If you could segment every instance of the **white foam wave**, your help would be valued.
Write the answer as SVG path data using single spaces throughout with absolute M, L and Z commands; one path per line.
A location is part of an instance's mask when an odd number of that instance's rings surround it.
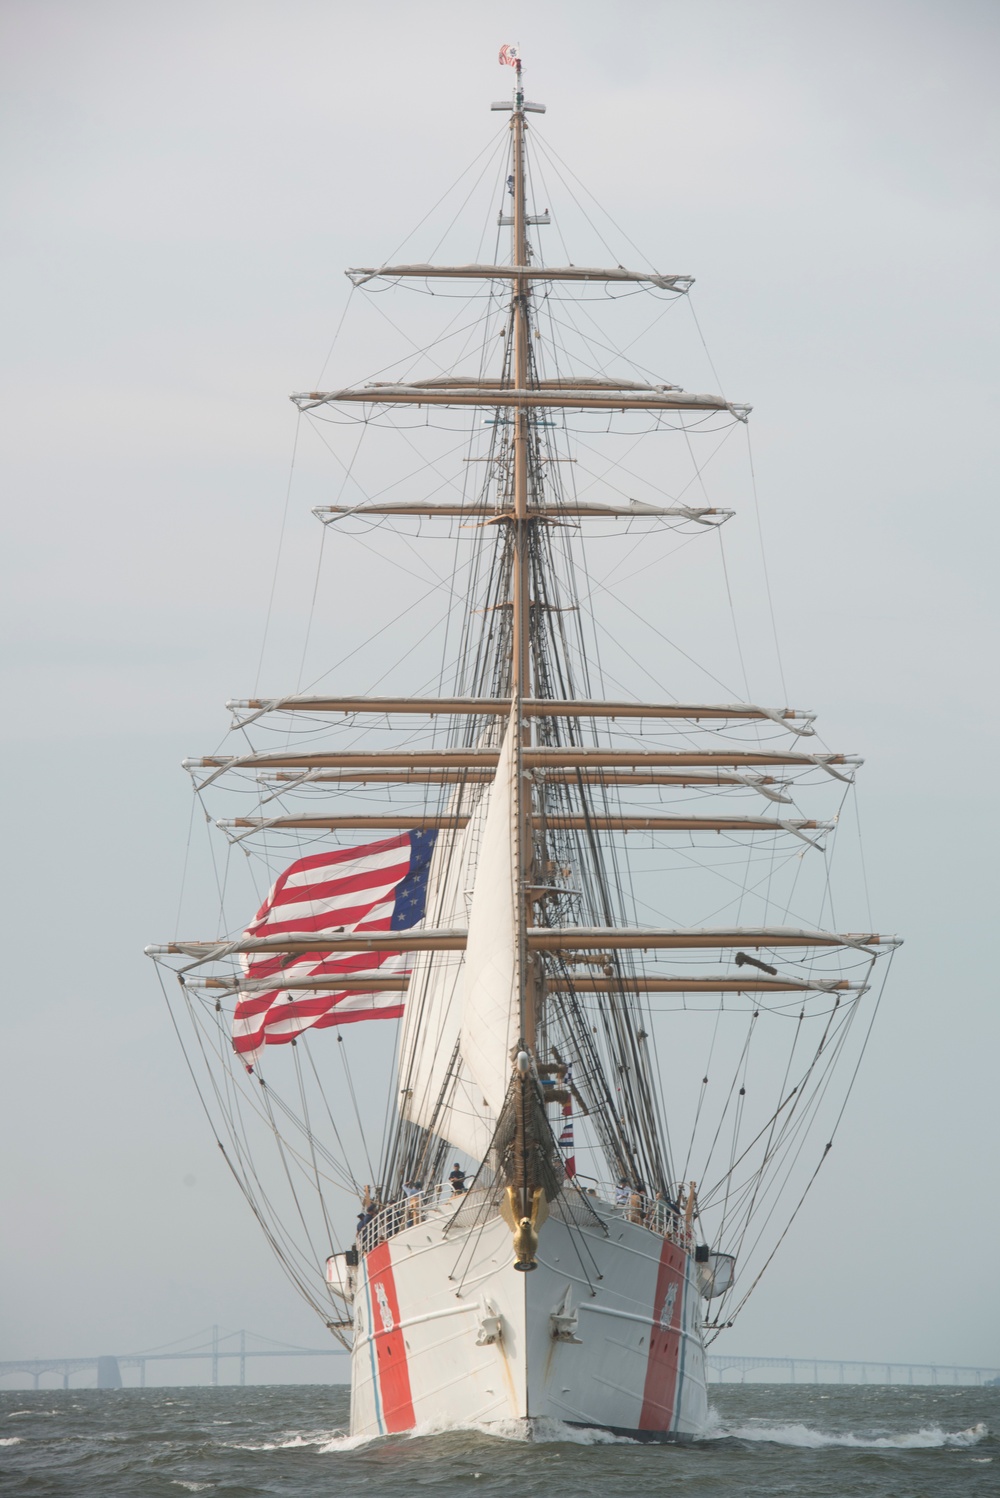
M 331 1437 L 317 1447 L 320 1454 L 329 1454 L 354 1451 L 382 1438 L 375 1436 L 339 1434 Z
M 635 1444 L 629 1437 L 616 1435 L 603 1429 L 576 1427 L 555 1419 L 536 1419 L 530 1422 L 522 1419 L 508 1418 L 490 1422 L 480 1421 L 455 1422 L 427 1421 L 400 1435 L 398 1439 L 415 1440 L 448 1434 L 473 1433 L 504 1441 L 542 1443 L 565 1443 L 583 1446 L 618 1444 Z M 337 1431 L 316 1433 L 290 1433 L 283 1439 L 250 1443 L 225 1443 L 232 1449 L 252 1451 L 271 1451 L 312 1448 L 323 1455 L 351 1452 L 386 1437 L 375 1435 L 352 1435 Z
M 521 1418 L 507 1418 L 494 1421 L 468 1421 L 462 1422 L 430 1421 L 417 1425 L 408 1435 L 413 1439 L 452 1433 L 470 1432 L 505 1441 L 542 1444 L 565 1443 L 586 1446 L 613 1444 L 635 1444 L 629 1437 L 616 1435 L 607 1430 L 569 1425 L 555 1418 L 538 1417 L 529 1421 Z
M 15 1445 L 21 1443 L 21 1438 L 15 1437 L 9 1438 L 0 1438 L 0 1447 L 6 1447 Z
M 965 1448 L 974 1446 L 988 1435 L 988 1427 L 981 1422 L 963 1431 L 948 1432 L 936 1425 L 925 1426 L 916 1431 L 879 1434 L 860 1434 L 853 1432 L 822 1431 L 795 1423 L 782 1424 L 762 1422 L 753 1422 L 743 1425 L 727 1425 L 716 1417 L 711 1426 L 702 1436 L 703 1440 L 738 1439 L 794 1447 L 814 1449 L 829 1447 L 868 1449 L 937 1449 L 946 1447 Z
M 350 1449 L 372 1438 L 366 1437 L 350 1437 L 337 1432 L 315 1432 L 313 1433 L 290 1433 L 286 1438 L 270 1441 L 247 1443 L 226 1443 L 230 1449 L 250 1451 L 269 1451 L 314 1448 L 322 1452 L 338 1449 Z
M 532 1433 L 532 1440 L 536 1442 L 565 1442 L 585 1446 L 621 1444 L 638 1444 L 633 1438 L 595 1427 L 578 1427 L 553 1419 L 540 1419 L 535 1421 Z
M 988 1427 L 981 1422 L 965 1430 L 949 1432 L 934 1424 L 915 1431 L 890 1433 L 865 1433 L 819 1430 L 800 1423 L 755 1422 L 728 1424 L 712 1409 L 707 1428 L 698 1439 L 705 1441 L 732 1439 L 810 1449 L 841 1448 L 902 1450 L 973 1447 L 988 1435 Z M 547 1444 L 562 1443 L 585 1446 L 637 1443 L 631 1438 L 597 1428 L 572 1426 L 556 1419 L 523 1420 L 510 1418 L 490 1422 L 480 1421 L 461 1422 L 427 1421 L 400 1435 L 400 1439 L 415 1440 L 447 1434 L 473 1433 L 504 1441 Z M 264 1452 L 310 1448 L 323 1455 L 351 1452 L 385 1438 L 375 1435 L 350 1435 L 341 1431 L 325 1432 L 291 1432 L 282 1439 L 249 1443 L 226 1443 L 231 1449 Z

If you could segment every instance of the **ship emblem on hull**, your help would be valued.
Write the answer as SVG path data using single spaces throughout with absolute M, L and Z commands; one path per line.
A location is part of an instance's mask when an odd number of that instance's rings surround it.
M 659 1319 L 660 1327 L 666 1330 L 671 1326 L 678 1288 L 678 1284 L 675 1280 L 668 1287 Z
M 373 1287 L 378 1306 L 384 1332 L 390 1332 L 394 1329 L 395 1323 L 384 1286 L 382 1282 L 376 1282 Z

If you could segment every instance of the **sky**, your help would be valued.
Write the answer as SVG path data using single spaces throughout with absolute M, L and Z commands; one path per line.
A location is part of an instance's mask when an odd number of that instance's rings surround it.
M 216 1155 L 142 946 L 174 934 L 191 807 L 182 755 L 213 750 L 226 728 L 225 699 L 288 684 L 345 656 L 392 599 L 391 573 L 329 576 L 304 650 L 317 541 L 310 506 L 332 499 L 334 478 L 311 453 L 288 488 L 296 416 L 285 396 L 317 379 L 349 298 L 344 266 L 380 263 L 499 128 L 487 105 L 510 88 L 495 59 L 502 41 L 521 45 L 530 95 L 546 101 L 545 137 L 656 265 L 695 275 L 698 320 L 727 395 L 751 402 L 754 464 L 788 700 L 820 712 L 828 739 L 867 758 L 860 785 L 869 886 L 879 928 L 906 936 L 836 1152 L 730 1345 L 745 1354 L 1000 1364 L 1000 1290 L 981 1267 L 996 1260 L 997 998 L 992 946 L 998 794 L 987 759 L 996 737 L 997 74 L 1000 13 L 988 2 L 728 0 L 509 4 L 175 3 L 8 1 L 0 7 L 3 141 L 3 512 L 6 1050 L 3 1120 L 0 1357 L 137 1351 L 214 1324 L 318 1346 L 323 1332 L 286 1285 Z M 745 529 L 733 538 L 734 604 L 747 615 L 753 691 L 781 696 L 764 627 L 752 503 L 744 494 Z M 327 376 L 348 382 L 373 368 L 387 335 L 346 322 Z M 665 347 L 679 382 L 705 388 L 691 331 Z M 648 651 L 649 641 L 620 619 L 624 644 Z

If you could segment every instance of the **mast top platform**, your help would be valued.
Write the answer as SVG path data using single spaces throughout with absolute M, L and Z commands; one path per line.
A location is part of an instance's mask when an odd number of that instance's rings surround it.
M 522 83 L 522 60 L 518 47 L 510 44 L 503 44 L 500 49 L 498 59 L 500 65 L 515 67 L 515 81 L 512 101 L 496 101 L 491 104 L 491 111 L 509 111 L 519 114 L 530 112 L 544 113 L 547 107 L 543 104 L 530 102 L 524 99 Z

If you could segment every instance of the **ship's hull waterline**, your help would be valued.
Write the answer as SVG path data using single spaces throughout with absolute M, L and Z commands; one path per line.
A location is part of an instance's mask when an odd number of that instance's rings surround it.
M 652 1442 L 689 1439 L 704 1430 L 708 1411 L 699 1295 L 693 1254 L 641 1224 L 602 1210 L 600 1220 L 568 1222 L 551 1216 L 541 1229 L 536 1269 L 528 1273 L 514 1269 L 509 1226 L 491 1210 L 477 1222 L 469 1204 L 456 1222 L 454 1209 L 432 1212 L 360 1255 L 355 1284 L 351 1432 L 358 1437 L 455 1426 L 520 1426 L 525 1438 L 551 1421 L 598 1428 Z

